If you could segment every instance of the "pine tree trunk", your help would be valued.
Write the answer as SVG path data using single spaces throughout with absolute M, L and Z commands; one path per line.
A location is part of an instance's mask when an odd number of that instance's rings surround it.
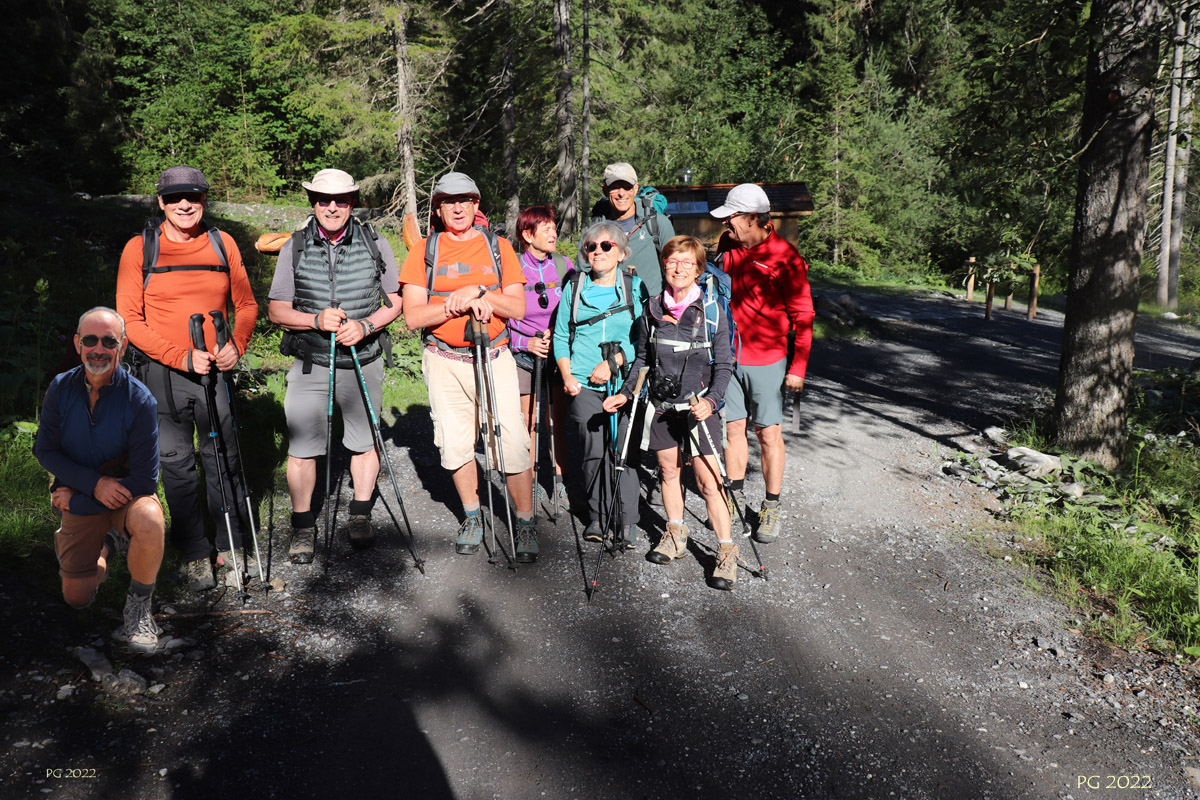
M 558 230 L 561 235 L 570 236 L 575 232 L 578 223 L 579 209 L 575 155 L 573 106 L 573 76 L 571 66 L 570 31 L 570 0 L 555 0 L 554 17 L 554 33 L 555 47 L 560 63 L 556 103 L 557 167 L 559 196 L 556 212 Z
M 512 236 L 516 229 L 517 219 L 520 209 L 517 151 L 515 136 L 515 79 L 511 52 L 520 34 L 513 23 L 511 3 L 506 3 L 505 17 L 512 32 L 511 46 L 505 48 L 501 77 L 503 96 L 501 119 L 501 126 L 504 139 L 503 144 L 503 164 L 504 190 L 506 199 L 505 216 L 508 235 Z
M 1159 0 L 1097 0 L 1092 9 L 1093 48 L 1089 57 L 1081 131 L 1082 144 L 1068 286 L 1067 307 L 1055 408 L 1057 442 L 1072 454 L 1095 461 L 1109 469 L 1119 466 L 1125 449 L 1138 293 L 1138 276 L 1143 247 L 1147 181 L 1153 122 L 1152 82 L 1158 58 L 1157 24 L 1160 13 Z
M 580 207 L 582 220 L 581 227 L 586 227 L 586 221 L 590 212 L 590 188 L 589 184 L 590 164 L 590 133 L 591 111 L 590 76 L 590 0 L 583 0 L 582 67 L 582 80 L 581 141 L 580 184 Z
M 1164 168 L 1162 202 L 1162 219 L 1157 262 L 1156 302 L 1161 306 L 1168 305 L 1169 285 L 1169 267 L 1171 255 L 1171 247 L 1174 241 L 1173 226 L 1175 219 L 1173 211 L 1177 166 L 1177 148 L 1184 47 L 1187 31 L 1187 19 L 1181 12 L 1176 17 L 1175 32 L 1172 40 L 1173 63 L 1170 81 L 1167 133 L 1164 151 Z
M 1180 263 L 1184 223 L 1183 218 L 1186 211 L 1191 134 L 1184 137 L 1183 144 L 1177 151 L 1176 161 L 1170 244 L 1170 258 L 1167 267 L 1168 282 L 1166 304 L 1167 309 L 1177 309 L 1179 302 Z M 1184 55 L 1185 72 L 1181 88 L 1181 107 L 1179 125 L 1181 130 L 1191 131 L 1195 116 L 1193 107 L 1196 60 L 1200 46 L 1200 27 L 1189 20 Z
M 403 214 L 411 213 L 419 218 L 416 193 L 414 139 L 414 106 L 411 95 L 411 81 L 408 55 L 407 30 L 408 19 L 405 7 L 399 7 L 393 28 L 397 100 L 396 104 L 397 144 L 402 168 Z

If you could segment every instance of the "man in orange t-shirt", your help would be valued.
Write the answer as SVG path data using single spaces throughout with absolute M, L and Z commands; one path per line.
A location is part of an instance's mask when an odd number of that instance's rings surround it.
M 216 585 L 211 562 L 212 547 L 205 535 L 195 463 L 194 434 L 200 429 L 209 509 L 215 523 L 217 547 L 225 564 L 232 566 L 229 550 L 242 547 L 242 532 L 250 528 L 240 517 L 245 504 L 235 486 L 240 454 L 230 448 L 229 457 L 219 470 L 213 448 L 204 441 L 218 422 L 226 441 L 232 443 L 233 434 L 226 390 L 216 392 L 215 420 L 209 419 L 207 398 L 200 379 L 214 366 L 223 373 L 233 369 L 247 346 L 259 312 L 235 241 L 227 234 L 211 229 L 203 222 L 209 185 L 201 171 L 192 167 L 174 166 L 163 171 L 157 183 L 158 204 L 166 216 L 159 228 L 131 238 L 122 252 L 117 279 L 117 310 L 125 320 L 135 376 L 149 387 L 158 404 L 160 471 L 171 518 L 171 538 L 184 560 L 188 585 L 195 590 L 209 589 Z M 217 347 L 210 311 L 226 312 L 231 299 L 235 311 L 232 336 L 222 349 Z M 207 348 L 194 350 L 189 331 L 189 318 L 196 313 L 204 314 Z M 225 528 L 218 474 L 225 477 L 232 542 Z M 144 267 L 147 238 L 158 243 L 155 264 Z M 239 556 L 237 563 L 245 569 L 245 560 Z
M 532 474 L 528 435 L 520 411 L 520 397 L 516 363 L 508 349 L 507 320 L 525 317 L 524 275 L 511 243 L 473 225 L 481 194 L 474 181 L 463 173 L 452 172 L 442 176 L 434 187 L 435 231 L 408 254 L 400 274 L 405 321 L 409 330 L 425 330 L 422 364 L 442 466 L 451 471 L 465 514 L 455 548 L 460 555 L 477 553 L 483 537 L 475 455 L 477 399 L 474 358 L 464 332 L 469 318 L 487 326 L 489 343 L 487 359 L 491 364 L 506 482 L 516 508 L 516 561 L 531 563 L 538 557 L 538 545 L 532 517 Z M 432 276 L 427 273 L 426 247 L 431 245 L 437 253 Z

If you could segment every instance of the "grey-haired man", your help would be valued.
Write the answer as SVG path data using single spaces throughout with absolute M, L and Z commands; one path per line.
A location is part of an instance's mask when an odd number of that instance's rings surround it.
M 343 418 L 343 444 L 349 452 L 354 499 L 349 504 L 348 536 L 353 547 L 360 549 L 372 545 L 375 536 L 370 521 L 380 463 L 350 349 L 355 348 L 377 418 L 382 405 L 384 330 L 401 312 L 397 265 L 389 243 L 351 215 L 359 197 L 359 187 L 346 171 L 325 168 L 303 184 L 313 208 L 312 218 L 281 248 L 269 295 L 268 318 L 287 329 L 280 350 L 296 358 L 287 376 L 285 411 L 289 433 L 289 452 L 286 472 L 292 505 L 292 535 L 288 556 L 293 563 L 311 563 L 314 557 L 316 524 L 311 502 L 317 479 L 317 458 L 325 454 L 327 417 L 330 335 L 335 339 L 335 397 Z

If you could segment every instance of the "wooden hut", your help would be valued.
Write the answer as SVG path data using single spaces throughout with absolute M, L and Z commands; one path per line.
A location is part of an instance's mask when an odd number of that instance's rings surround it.
M 705 242 L 715 241 L 722 230 L 722 224 L 708 213 L 722 204 L 729 191 L 735 184 L 655 186 L 668 202 L 667 212 L 677 233 L 693 235 Z M 777 233 L 794 244 L 798 244 L 798 225 L 800 217 L 812 215 L 814 207 L 813 200 L 804 182 L 759 183 L 771 201 L 771 214 Z

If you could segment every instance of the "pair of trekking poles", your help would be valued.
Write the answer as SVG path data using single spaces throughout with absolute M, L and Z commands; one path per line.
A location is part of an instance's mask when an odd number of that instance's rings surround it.
M 374 409 L 355 345 L 348 345 L 363 401 L 367 411 L 375 445 L 379 451 L 386 467 L 407 533 L 407 543 L 416 568 L 425 575 L 425 560 L 419 556 L 404 502 L 398 486 L 390 456 L 384 445 L 378 418 Z M 326 439 L 325 508 L 325 560 L 324 569 L 327 575 L 331 559 L 332 539 L 332 463 L 333 459 L 332 438 L 336 379 L 336 331 L 329 331 L 329 354 Z M 385 505 L 395 525 L 395 518 L 385 500 Z M 331 306 L 336 309 L 340 304 L 336 302 Z
M 491 544 L 488 561 L 491 565 L 497 563 L 497 546 L 496 542 L 491 450 L 489 444 L 494 447 L 498 468 L 503 480 L 507 478 L 502 442 L 502 430 L 499 418 L 495 390 L 494 372 L 490 352 L 490 342 L 486 323 L 478 323 L 473 316 L 468 316 L 463 335 L 471 345 L 476 391 L 476 416 L 483 445 L 485 477 L 487 488 L 489 521 L 488 526 Z M 506 486 L 504 493 L 512 557 L 508 557 L 511 570 L 516 571 L 517 565 L 515 532 L 511 498 Z
M 201 383 L 204 388 L 209 430 L 207 437 L 210 441 L 217 469 L 216 478 L 220 489 L 221 509 L 228 539 L 236 590 L 244 604 L 250 597 L 244 586 L 231 526 L 229 501 L 226 490 L 228 463 L 228 448 L 217 415 L 216 378 L 213 374 L 213 363 L 201 377 Z M 259 577 L 264 587 L 269 586 L 269 578 L 263 571 L 263 562 L 259 549 L 253 509 L 248 489 L 236 410 L 228 378 L 217 371 L 225 387 L 233 435 L 238 458 L 238 487 L 245 501 L 246 518 L 254 545 L 255 558 L 258 565 Z M 189 332 L 194 349 L 207 352 L 204 329 L 204 314 L 196 313 L 189 318 Z M 215 310 L 210 312 L 215 332 L 218 351 L 229 341 L 229 331 L 223 312 Z M 271 554 L 269 543 L 268 562 Z
M 613 520 L 617 514 L 623 512 L 623 502 L 619 488 L 620 476 L 625 470 L 631 434 L 635 424 L 638 402 L 642 398 L 644 384 L 650 368 L 644 366 L 638 374 L 633 393 L 633 404 L 630 409 L 629 420 L 617 457 L 611 480 L 613 494 L 606 519 L 606 525 L 611 535 L 615 536 L 612 531 Z M 721 451 L 717 450 L 711 434 L 704 423 L 695 422 L 702 430 L 717 463 L 725 496 L 730 499 L 742 528 L 744 537 L 750 537 L 750 527 L 733 492 L 732 485 L 727 473 Z M 606 546 L 603 542 L 597 554 L 592 580 L 587 589 L 587 597 L 590 602 L 596 590 Z M 764 579 L 768 580 L 767 571 L 752 537 L 749 542 L 758 564 L 758 571 L 746 570 Z M 618 411 L 614 411 L 610 419 L 612 440 L 615 449 Z M 693 405 L 700 399 L 694 394 L 689 397 L 689 404 Z M 616 392 L 613 386 L 610 395 Z

